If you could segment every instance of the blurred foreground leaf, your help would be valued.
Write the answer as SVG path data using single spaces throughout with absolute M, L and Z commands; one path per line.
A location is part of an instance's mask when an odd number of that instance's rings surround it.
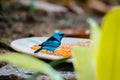
M 118 8 L 114 8 L 113 10 L 106 14 L 106 16 L 104 18 L 102 25 L 102 33 L 101 38 L 100 47 L 98 51 L 99 56 L 98 54 L 97 68 L 98 76 L 98 80 L 120 80 L 120 74 L 119 76 L 120 70 L 120 7 L 116 7 Z
M 90 36 L 93 42 L 92 44 L 93 46 L 93 51 L 95 54 L 94 55 L 96 55 L 96 53 L 98 50 L 100 42 L 101 30 L 97 22 L 91 18 L 88 18 L 87 21 L 90 25 L 91 29 L 91 35 Z M 95 57 L 96 57 L 97 56 L 95 56 Z
M 75 46 L 73 49 L 73 59 L 75 60 L 73 60 L 75 71 L 77 75 L 77 80 L 94 80 L 94 69 L 93 65 L 94 67 L 93 61 L 93 57 L 91 53 L 91 48 L 81 47 Z
M 88 18 L 87 21 L 90 25 L 91 29 L 91 36 L 90 36 L 92 40 L 94 45 L 99 43 L 100 40 L 101 30 L 97 22 L 91 18 Z
M 42 61 L 37 59 L 34 57 L 26 55 L 15 53 L 11 53 L 9 54 L 4 54 L 0 56 L 0 61 L 4 61 L 8 62 L 12 64 L 19 65 L 17 66 L 23 67 L 28 69 L 33 70 L 37 72 L 39 72 L 47 74 L 51 79 L 52 80 L 63 80 L 61 76 L 48 64 Z
M 55 66 L 60 64 L 64 62 L 68 59 L 70 58 L 68 57 L 69 58 L 64 58 L 56 60 L 50 62 L 49 65 L 51 65 L 52 67 L 56 67 Z M 37 72 L 33 74 L 30 78 L 26 79 L 27 80 L 35 80 L 35 78 L 39 76 L 41 73 L 42 72 Z
M 91 29 L 91 33 L 90 37 L 92 41 L 92 49 L 91 47 L 92 51 L 91 54 L 93 57 L 93 59 L 94 63 L 93 61 L 94 65 L 94 69 L 96 66 L 96 62 L 99 49 L 100 43 L 101 34 L 101 30 L 97 22 L 91 18 L 88 18 L 87 21 L 90 25 Z M 96 73 L 95 71 L 94 73 Z
M 88 48 L 84 47 L 77 47 L 77 46 L 73 48 L 73 52 L 74 64 L 75 70 L 77 74 L 78 80 L 95 80 L 95 63 L 97 62 L 95 62 L 97 54 L 96 54 L 99 48 L 99 44 L 100 40 L 101 32 L 100 28 L 96 21 L 90 18 L 88 18 L 87 21 L 90 25 L 91 27 L 91 34 L 92 44 L 93 46 Z
M 66 58 L 55 60 L 49 63 L 52 67 L 56 66 L 64 62 L 68 59 L 70 58 L 68 57 Z

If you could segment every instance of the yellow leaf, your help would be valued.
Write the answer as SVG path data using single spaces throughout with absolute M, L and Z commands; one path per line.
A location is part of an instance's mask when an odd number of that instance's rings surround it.
M 116 7 L 118 8 L 114 8 L 113 10 L 106 14 L 106 16 L 104 18 L 102 25 L 102 32 L 100 44 L 100 47 L 98 51 L 99 56 L 98 54 L 97 66 L 98 80 L 120 80 L 120 75 L 119 77 L 120 69 L 120 7 Z

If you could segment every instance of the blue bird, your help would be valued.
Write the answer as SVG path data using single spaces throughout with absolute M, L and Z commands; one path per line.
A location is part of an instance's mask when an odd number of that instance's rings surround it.
M 58 47 L 61 45 L 61 41 L 64 35 L 64 33 L 62 32 L 58 32 L 56 33 L 52 36 L 46 40 L 46 41 L 39 45 L 40 46 L 41 46 L 39 49 L 34 52 L 35 53 L 39 52 L 41 50 L 48 50 L 54 52 L 57 48 Z

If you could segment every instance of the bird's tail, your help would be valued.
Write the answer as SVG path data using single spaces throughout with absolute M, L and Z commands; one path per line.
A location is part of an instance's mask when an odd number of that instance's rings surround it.
M 41 50 L 43 49 L 41 48 L 40 48 L 33 53 L 37 53 Z

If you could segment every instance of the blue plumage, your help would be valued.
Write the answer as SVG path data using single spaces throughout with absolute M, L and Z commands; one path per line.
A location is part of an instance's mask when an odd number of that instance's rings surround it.
M 40 48 L 33 53 L 35 53 L 39 52 L 41 50 L 48 50 L 54 52 L 58 46 L 59 47 L 61 45 L 61 41 L 63 37 L 64 33 L 62 32 L 58 32 L 56 33 L 52 36 L 46 40 L 46 41 L 39 45 L 40 46 L 42 47 Z

